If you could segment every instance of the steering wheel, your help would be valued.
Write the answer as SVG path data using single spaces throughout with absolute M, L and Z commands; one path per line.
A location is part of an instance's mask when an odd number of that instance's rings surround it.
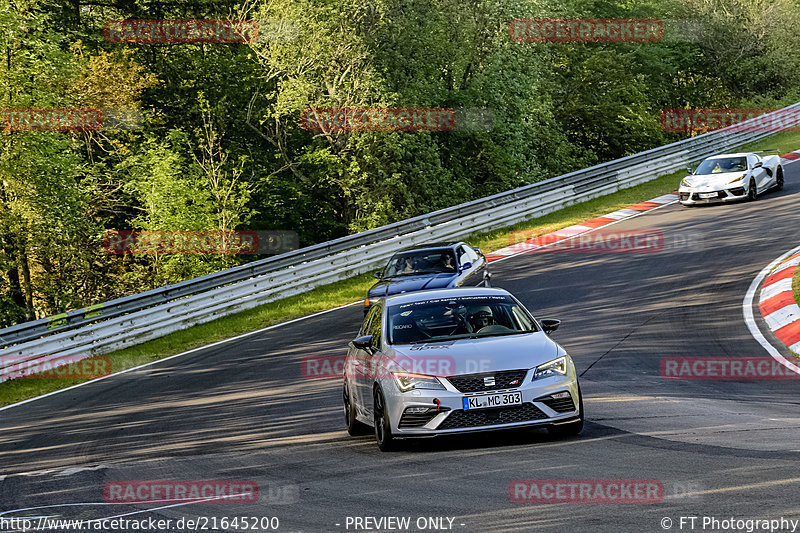
M 513 331 L 512 329 L 502 325 L 498 324 L 493 324 L 482 327 L 475 333 L 503 333 Z
M 465 329 L 467 333 L 473 333 L 474 329 L 466 318 L 466 315 L 456 314 L 457 319 L 457 323 L 453 329 L 447 334 L 449 336 L 454 334 L 461 328 Z

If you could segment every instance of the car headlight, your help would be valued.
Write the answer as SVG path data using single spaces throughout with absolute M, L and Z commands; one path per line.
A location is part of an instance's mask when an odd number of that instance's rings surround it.
M 565 355 L 540 365 L 535 368 L 534 374 L 532 380 L 535 380 L 557 375 L 566 375 L 567 371 L 567 359 Z
M 427 375 L 401 372 L 395 372 L 393 375 L 398 386 L 402 392 L 407 392 L 413 389 L 445 390 L 444 386 L 437 377 Z
M 693 186 L 689 180 L 685 178 L 681 181 L 681 185 L 687 187 L 693 187 Z
M 741 180 L 745 178 L 747 174 L 743 174 L 739 176 L 728 182 L 727 184 L 731 184 Z

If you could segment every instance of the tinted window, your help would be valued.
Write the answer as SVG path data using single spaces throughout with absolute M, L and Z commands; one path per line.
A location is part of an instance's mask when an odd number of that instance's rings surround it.
M 431 299 L 405 304 L 394 305 L 387 308 L 389 339 L 389 344 L 408 344 L 433 340 L 444 340 L 460 338 L 492 336 L 526 333 L 537 331 L 535 324 L 527 312 L 510 297 L 498 295 Z
M 460 249 L 463 249 L 460 260 L 461 264 L 466 263 L 464 262 L 469 262 L 474 264 L 478 259 L 478 255 L 471 247 L 461 245 Z
M 380 305 L 373 310 L 372 317 L 367 334 L 372 336 L 372 346 L 379 348 L 380 346 L 381 334 L 382 310 Z
M 424 274 L 448 272 L 455 272 L 456 268 L 455 257 L 452 250 L 448 249 L 440 249 L 413 251 L 397 254 L 391 258 L 384 272 L 384 277 L 393 277 Z
M 368 328 L 370 321 L 380 307 L 379 305 L 374 305 L 367 314 L 359 332 L 359 336 L 367 335 Z
M 700 175 L 730 172 L 746 171 L 748 168 L 746 158 L 742 156 L 740 157 L 736 157 L 714 158 L 703 161 L 697 169 L 695 173 Z

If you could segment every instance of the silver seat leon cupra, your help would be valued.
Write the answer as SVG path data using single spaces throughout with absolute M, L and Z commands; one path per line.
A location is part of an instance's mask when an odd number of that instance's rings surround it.
M 583 428 L 583 402 L 574 364 L 567 352 L 549 336 L 561 323 L 554 319 L 537 320 L 508 291 L 496 288 L 453 288 L 395 295 L 375 301 L 356 338 L 350 342 L 344 368 L 343 397 L 347 429 L 351 436 L 366 433 L 372 426 L 379 449 L 386 451 L 395 447 L 399 439 L 536 426 L 546 427 L 551 433 L 562 436 L 577 435 Z

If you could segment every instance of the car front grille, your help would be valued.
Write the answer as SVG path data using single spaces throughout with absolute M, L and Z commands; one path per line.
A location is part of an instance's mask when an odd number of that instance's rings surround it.
M 680 192 L 679 194 L 679 198 L 681 201 L 685 201 L 689 199 L 690 195 L 690 193 L 686 192 Z
M 525 369 L 513 370 L 453 376 L 447 378 L 453 386 L 457 388 L 460 392 L 478 392 L 492 390 L 515 388 L 521 386 L 528 371 Z M 484 378 L 494 378 L 494 385 L 486 385 L 486 381 Z
M 529 421 L 534 420 L 546 419 L 547 415 L 531 403 L 525 403 L 521 405 L 494 409 L 462 410 L 454 410 L 436 429 L 440 430 L 476 427 Z
M 575 410 L 575 405 L 570 395 L 569 397 L 564 398 L 556 399 L 549 397 L 545 399 L 539 400 L 540 401 L 555 411 L 561 413 L 567 412 L 571 412 Z

